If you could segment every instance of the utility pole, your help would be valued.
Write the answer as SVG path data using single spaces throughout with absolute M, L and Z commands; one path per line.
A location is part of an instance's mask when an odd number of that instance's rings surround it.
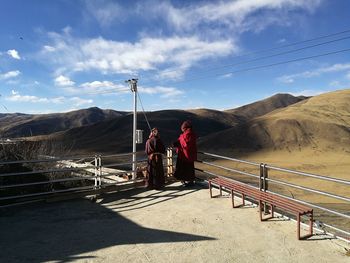
M 137 79 L 131 79 L 126 81 L 129 84 L 130 88 L 134 95 L 134 103 L 133 122 L 133 144 L 132 163 L 133 179 L 136 179 L 137 159 L 136 161 L 136 139 L 137 119 Z

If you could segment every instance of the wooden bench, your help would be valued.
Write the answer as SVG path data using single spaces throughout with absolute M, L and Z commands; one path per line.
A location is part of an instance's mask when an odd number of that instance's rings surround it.
M 301 237 L 306 238 L 312 236 L 313 232 L 313 209 L 305 205 L 299 203 L 295 201 L 277 195 L 269 192 L 264 192 L 251 186 L 244 184 L 234 180 L 220 177 L 215 177 L 217 178 L 210 179 L 209 182 L 210 197 L 213 197 L 212 193 L 212 189 L 213 185 L 217 185 L 220 191 L 220 195 L 222 195 L 222 188 L 228 189 L 231 193 L 232 203 L 233 208 L 238 207 L 234 205 L 234 199 L 235 193 L 241 194 L 243 206 L 245 205 L 245 200 L 246 196 L 247 196 L 253 199 L 258 203 L 259 207 L 260 220 L 264 221 L 274 217 L 274 211 L 276 207 L 283 210 L 287 212 L 295 215 L 297 219 L 297 237 L 300 241 L 301 238 L 300 233 L 300 228 L 301 216 L 309 216 L 309 228 L 310 230 L 308 235 Z M 266 203 L 270 208 L 271 212 L 271 216 L 267 218 L 263 218 L 262 213 L 263 203 Z

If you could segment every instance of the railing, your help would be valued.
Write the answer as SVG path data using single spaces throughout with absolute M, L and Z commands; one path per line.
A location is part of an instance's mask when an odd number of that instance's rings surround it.
M 126 153 L 124 154 L 64 157 L 59 157 L 43 156 L 36 160 L 28 160 L 8 161 L 0 162 L 0 206 L 6 206 L 38 199 L 54 194 L 75 192 L 93 192 L 112 185 L 131 183 L 141 180 L 132 176 L 133 172 L 130 168 L 133 162 L 128 162 L 131 158 L 132 153 Z M 139 158 L 138 161 L 140 173 L 142 164 L 144 167 L 145 158 Z
M 288 182 L 288 175 L 295 175 L 301 177 L 318 180 L 335 184 L 334 188 L 345 187 L 344 193 L 350 194 L 350 181 L 331 177 L 308 173 L 277 167 L 263 163 L 257 163 L 204 152 L 198 152 L 205 158 L 220 160 L 226 160 L 225 164 L 218 164 L 212 161 L 200 160 L 197 162 L 211 168 L 196 167 L 196 170 L 210 176 L 222 176 L 234 178 L 249 184 L 262 191 L 271 192 L 275 194 L 295 201 L 299 203 L 308 205 L 318 211 L 315 217 L 315 221 L 316 227 L 331 229 L 334 234 L 347 240 L 350 239 L 350 197 L 316 189 L 312 187 L 303 186 L 299 184 Z M 333 207 L 329 207 L 299 198 L 294 197 L 295 193 L 291 192 L 289 188 L 309 194 L 305 195 L 310 199 L 311 195 L 317 195 L 335 200 L 345 207 L 344 211 L 336 211 Z M 228 163 L 242 164 L 246 166 L 244 169 L 240 169 L 229 167 Z M 284 173 L 275 175 L 278 179 L 268 176 L 275 172 Z M 338 228 L 339 224 L 347 229 Z M 316 196 L 313 196 L 314 201 Z M 337 218 L 331 218 L 332 216 Z
M 0 162 L 0 206 L 13 204 L 45 197 L 54 194 L 84 192 L 93 193 L 114 185 L 122 185 L 137 182 L 138 178 L 133 177 L 131 157 L 133 153 L 125 153 L 125 154 L 65 157 L 60 158 L 45 156 L 38 160 L 27 160 Z M 262 163 L 257 163 L 204 152 L 198 152 L 205 158 L 225 161 L 224 165 L 210 160 L 201 160 L 197 162 L 201 166 L 208 166 L 210 170 L 196 165 L 196 170 L 208 176 L 228 176 L 249 184 L 260 190 L 273 193 L 312 207 L 320 213 L 315 215 L 316 227 L 324 227 L 345 235 L 349 240 L 350 234 L 350 211 L 349 207 L 350 201 L 349 197 L 293 183 L 287 180 L 281 180 L 288 174 L 328 182 L 346 187 L 345 192 L 350 194 L 350 181 L 277 167 Z M 288 188 L 336 200 L 342 204 L 346 204 L 344 212 L 300 198 L 296 198 Z M 167 176 L 172 176 L 174 169 L 174 158 L 172 149 L 168 147 L 165 165 Z M 137 172 L 141 172 L 146 166 L 145 162 L 146 158 L 140 158 L 136 161 L 139 165 Z M 244 165 L 249 168 L 228 167 L 229 163 Z M 22 167 L 21 171 L 4 171 L 8 169 L 16 169 L 12 166 Z M 327 216 L 335 216 L 341 220 L 328 220 Z M 284 174 L 272 176 L 273 172 L 279 172 Z M 337 226 L 340 222 L 346 229 Z

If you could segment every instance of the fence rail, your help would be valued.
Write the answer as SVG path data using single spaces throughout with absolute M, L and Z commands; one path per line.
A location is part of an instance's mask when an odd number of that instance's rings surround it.
M 135 176 L 129 180 L 125 180 L 119 176 L 126 175 L 129 177 L 135 174 L 132 168 L 134 162 L 130 162 L 125 158 L 134 154 L 132 152 L 123 154 L 64 157 L 58 157 L 44 156 L 37 160 L 25 160 L 4 162 L 0 162 L 0 169 L 5 167 L 10 169 L 12 165 L 17 165 L 27 168 L 32 166 L 33 170 L 15 172 L 3 171 L 0 175 L 0 207 L 5 202 L 6 207 L 13 199 L 13 204 L 19 200 L 31 198 L 41 198 L 47 195 L 71 192 L 79 192 L 100 190 L 113 185 L 120 185 L 128 182 L 132 183 L 137 181 Z M 342 179 L 297 171 L 274 166 L 263 163 L 259 163 L 243 160 L 206 152 L 197 152 L 209 159 L 216 159 L 223 160 L 241 165 L 247 165 L 257 172 L 247 171 L 243 169 L 233 168 L 207 160 L 200 160 L 197 162 L 203 166 L 208 166 L 216 169 L 214 172 L 209 169 L 201 168 L 196 166 L 196 170 L 204 174 L 212 176 L 224 176 L 225 172 L 231 173 L 241 176 L 247 176 L 254 185 L 252 186 L 263 191 L 270 192 L 312 207 L 328 214 L 338 216 L 344 220 L 349 220 L 350 216 L 349 212 L 341 212 L 334 209 L 282 194 L 272 190 L 269 184 L 273 184 L 283 188 L 289 187 L 312 194 L 315 194 L 350 204 L 350 197 L 324 191 L 300 185 L 274 178 L 270 178 L 269 174 L 274 171 L 330 182 L 347 187 L 350 185 L 350 181 Z M 172 149 L 168 148 L 164 166 L 169 177 L 174 173 L 174 158 Z M 350 239 L 350 231 L 339 228 L 332 223 L 324 222 L 320 221 L 322 225 L 339 233 L 346 234 Z M 24 192 L 24 188 L 44 187 L 38 192 Z M 46 180 L 39 176 L 39 180 L 33 181 L 27 181 L 32 177 L 38 174 L 47 178 Z M 118 169 L 114 169 L 114 167 L 124 167 L 126 166 L 131 168 L 124 170 Z M 66 188 L 60 189 L 64 183 L 71 183 Z M 143 158 L 136 161 L 143 164 L 147 159 Z M 345 223 L 350 226 L 350 220 Z M 9 180 L 14 177 L 13 181 Z
M 339 217 L 346 221 L 345 225 L 350 226 L 350 213 L 337 211 L 323 206 L 319 204 L 315 204 L 311 202 L 288 196 L 269 189 L 269 183 L 272 183 L 281 187 L 289 187 L 307 192 L 308 193 L 315 194 L 341 201 L 350 205 L 350 199 L 349 197 L 320 190 L 288 182 L 278 179 L 269 178 L 269 172 L 276 171 L 291 174 L 333 183 L 347 187 L 350 185 L 350 181 L 337 178 L 298 171 L 277 167 L 263 163 L 258 163 L 232 158 L 225 156 L 204 152 L 198 152 L 205 157 L 214 158 L 221 160 L 225 160 L 229 162 L 244 164 L 250 166 L 254 169 L 258 169 L 257 174 L 227 167 L 221 164 L 219 165 L 211 161 L 206 161 L 200 160 L 197 162 L 208 166 L 216 168 L 222 171 L 230 172 L 237 175 L 244 175 L 258 180 L 256 184 L 261 191 L 270 192 L 305 205 L 307 205 L 319 210 Z M 337 227 L 330 223 L 326 223 L 319 221 L 322 225 L 346 235 L 348 241 L 350 238 L 350 234 L 349 230 L 345 230 Z M 219 172 L 215 172 L 204 169 L 195 168 L 196 170 L 211 176 L 228 177 Z M 350 193 L 350 187 L 347 193 Z

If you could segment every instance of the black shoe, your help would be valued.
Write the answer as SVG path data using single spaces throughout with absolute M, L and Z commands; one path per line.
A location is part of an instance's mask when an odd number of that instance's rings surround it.
M 196 184 L 192 181 L 191 181 L 187 183 L 185 183 L 186 188 L 187 187 L 190 187 L 195 185 Z

